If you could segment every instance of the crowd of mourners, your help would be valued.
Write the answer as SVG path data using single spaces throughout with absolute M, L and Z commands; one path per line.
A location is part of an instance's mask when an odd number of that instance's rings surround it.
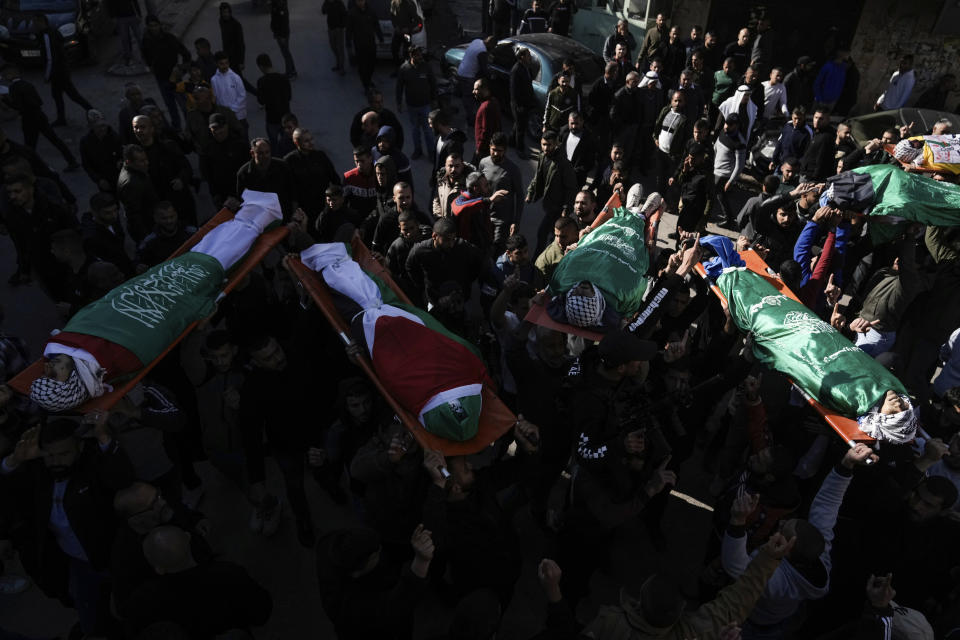
M 412 7 L 394 0 L 396 112 L 407 111 L 406 128 L 374 86 L 366 48 L 356 61 L 369 102 L 351 121 L 352 158 L 331 158 L 290 108 L 293 67 L 286 0 L 271 0 L 271 29 L 286 58 L 282 73 L 261 53 L 255 85 L 244 77 L 244 33 L 226 1 L 220 5 L 221 49 L 198 37 L 192 53 L 151 14 L 142 37 L 136 0 L 111 0 L 127 59 L 141 59 L 154 75 L 164 109 L 131 82 L 113 126 L 73 86 L 58 30 L 40 25 L 58 120 L 47 121 L 38 91 L 13 63 L 2 66 L 6 104 L 21 115 L 23 145 L 0 130 L 1 218 L 17 254 L 10 286 L 39 285 L 65 320 L 119 284 L 165 261 L 213 212 L 198 212 L 194 195 L 207 188 L 215 206 L 237 210 L 243 190 L 277 193 L 289 234 L 284 253 L 358 236 L 410 300 L 478 349 L 501 398 L 518 417 L 516 427 L 478 455 L 448 456 L 419 446 L 280 262 L 279 250 L 250 273 L 191 337 L 198 349 L 175 347 L 118 405 L 77 418 L 46 414 L 5 385 L 36 357 L 18 337 L 0 332 L 0 568 L 0 597 L 13 597 L 32 583 L 79 614 L 69 638 L 247 638 L 272 615 L 273 595 L 209 542 L 218 523 L 205 516 L 199 464 L 207 461 L 249 499 L 249 531 L 268 539 L 290 511 L 300 545 L 315 552 L 320 601 L 339 638 L 410 638 L 419 604 L 428 599 L 453 621 L 441 638 L 481 640 L 512 634 L 501 622 L 525 573 L 536 573 L 543 592 L 537 637 L 615 639 L 960 638 L 960 227 L 913 226 L 893 242 L 875 246 L 862 216 L 846 219 L 818 203 L 826 179 L 845 170 L 882 163 L 900 166 L 887 147 L 913 134 L 949 135 L 955 123 L 941 119 L 930 132 L 895 126 L 865 145 L 855 143 L 843 118 L 857 99 L 859 76 L 848 49 L 838 42 L 815 56 L 779 50 L 770 20 L 760 17 L 723 47 L 713 32 L 694 25 L 686 38 L 660 14 L 639 45 L 623 21 L 605 41 L 603 77 L 587 88 L 569 60 L 553 80 L 545 105 L 534 94 L 530 50 L 517 48 L 506 105 L 494 97 L 489 68 L 494 36 L 471 41 L 457 72 L 467 126 L 437 103 L 437 80 L 426 52 L 403 41 Z M 808 307 L 902 380 L 921 416 L 919 437 L 909 445 L 843 443 L 777 371 L 762 368 L 695 267 L 702 255 L 697 238 L 709 219 L 727 230 L 740 251 L 755 250 Z M 655 185 L 678 229 L 654 243 L 639 331 L 610 331 L 597 343 L 525 320 L 565 254 L 575 249 L 615 193 L 626 204 L 641 202 L 642 184 Z M 576 12 L 567 0 L 522 12 L 499 0 L 490 3 L 491 33 L 569 32 Z M 949 73 L 920 93 L 908 53 L 876 98 L 877 111 L 917 105 L 942 110 L 955 82 Z M 344 29 L 372 45 L 379 32 L 364 1 L 324 0 L 336 71 L 344 71 Z M 41 133 L 97 187 L 88 203 L 80 203 L 35 147 Z M 678 572 L 667 511 L 673 526 L 699 526 L 706 543 L 698 572 Z M 89 131 L 79 143 L 79 162 L 53 129 L 64 121 L 63 92 L 85 109 Z M 356 523 L 336 530 L 314 521 L 306 484 L 314 483 Z M 748 199 L 747 155 L 766 140 L 776 142 L 772 160 L 750 162 L 762 190 Z M 541 113 L 533 179 L 524 184 L 517 161 L 528 157 L 531 119 Z M 249 139 L 247 93 L 264 106 L 266 136 Z M 620 590 L 614 601 L 596 600 L 597 573 Z M 543 213 L 534 239 L 518 233 L 521 218 Z M 429 171 L 429 192 L 414 191 L 414 169 Z M 282 480 L 282 492 L 266 481 L 270 457 Z M 28 577 L 10 571 L 14 551 Z M 923 178 L 954 182 L 952 172 Z

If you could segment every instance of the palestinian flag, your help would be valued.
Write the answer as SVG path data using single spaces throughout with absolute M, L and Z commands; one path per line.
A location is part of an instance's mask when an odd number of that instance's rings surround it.
M 884 397 L 887 390 L 892 390 L 903 397 L 907 396 L 906 388 L 890 372 L 802 304 L 781 293 L 759 275 L 746 268 L 727 268 L 716 280 L 716 285 L 729 302 L 732 319 L 741 331 L 753 333 L 755 356 L 766 365 L 788 375 L 797 386 L 829 408 L 849 418 L 859 418 L 870 412 Z
M 555 269 L 548 290 L 554 296 L 565 293 L 584 281 L 589 281 L 600 289 L 608 306 L 615 309 L 621 316 L 629 317 L 640 308 L 646 285 L 646 275 L 649 259 L 645 242 L 645 219 L 628 211 L 625 207 L 617 207 L 612 217 L 579 242 L 576 248 L 565 255 Z
M 832 204 L 844 209 L 867 213 L 870 217 L 870 231 L 875 244 L 891 240 L 902 234 L 907 223 L 912 222 L 938 226 L 960 226 L 960 186 L 936 180 L 889 165 L 872 165 L 847 171 L 828 179 L 828 187 L 821 196 L 821 205 Z
M 359 320 L 351 323 L 357 340 L 365 345 L 377 376 L 398 404 L 417 417 L 426 430 L 436 435 L 455 441 L 469 440 L 477 434 L 482 407 L 481 398 L 482 388 L 488 377 L 485 367 L 474 346 L 444 328 L 434 317 L 419 308 L 402 303 L 382 280 L 365 272 L 351 257 L 344 243 L 316 244 L 300 254 L 305 266 L 321 274 L 329 288 L 359 305 Z

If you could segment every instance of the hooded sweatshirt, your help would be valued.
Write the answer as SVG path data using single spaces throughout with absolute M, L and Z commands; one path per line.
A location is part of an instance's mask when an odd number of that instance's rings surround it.
M 784 560 L 774 572 L 750 616 L 750 620 L 759 625 L 771 625 L 782 621 L 793 615 L 804 600 L 815 600 L 823 597 L 829 592 L 829 578 L 832 565 L 831 552 L 834 529 L 843 497 L 852 478 L 850 471 L 838 465 L 826 477 L 810 508 L 809 522 L 819 530 L 824 539 L 824 549 L 819 558 L 821 566 L 816 569 L 820 576 L 812 582 L 793 566 L 788 560 Z M 746 549 L 746 536 L 741 530 L 740 535 L 733 535 L 729 529 L 723 537 L 721 559 L 724 570 L 734 578 L 744 575 L 752 558 L 756 557 L 760 551 L 748 555 Z
M 381 153 L 376 143 L 371 149 L 374 161 L 378 160 L 385 155 L 389 155 L 393 160 L 396 167 L 398 180 L 407 182 L 413 188 L 411 165 L 409 160 L 396 145 L 396 134 L 393 127 L 385 125 L 379 129 L 377 137 L 377 143 L 382 139 L 386 140 L 390 146 L 387 153 Z

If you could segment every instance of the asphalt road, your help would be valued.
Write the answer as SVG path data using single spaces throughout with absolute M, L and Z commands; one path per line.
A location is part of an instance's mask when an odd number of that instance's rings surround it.
M 249 511 L 243 493 L 207 464 L 201 465 L 207 493 L 201 507 L 214 523 L 213 546 L 227 558 L 241 563 L 274 594 L 275 604 L 272 620 L 256 634 L 259 639 L 333 638 L 329 623 L 319 604 L 312 551 L 304 551 L 297 542 L 291 516 L 287 513 L 281 531 L 269 541 L 253 535 L 245 529 Z M 347 133 L 352 116 L 365 102 L 357 76 L 352 72 L 343 77 L 328 71 L 333 61 L 318 3 L 291 3 L 291 47 L 300 75 L 294 84 L 292 107 L 302 124 L 313 130 L 317 140 L 341 171 L 352 167 L 351 147 Z M 14 252 L 8 237 L 0 237 L 0 302 L 7 311 L 2 330 L 26 339 L 37 355 L 49 331 L 63 325 L 52 304 L 35 285 L 13 289 L 5 281 L 14 268 Z M 0 627 L 40 638 L 66 633 L 75 618 L 74 613 L 43 597 L 35 587 L 16 597 L 0 597 Z M 543 556 L 542 542 L 536 534 L 526 537 L 525 566 L 513 605 L 506 613 L 501 638 L 527 638 L 536 631 L 542 617 L 543 600 L 535 581 L 535 564 Z M 125 79 L 103 73 L 114 57 L 118 42 L 114 36 L 100 43 L 101 66 L 75 70 L 74 81 L 81 92 L 115 125 Z M 703 513 L 675 500 L 666 511 L 666 523 L 682 517 L 687 526 L 670 528 L 681 533 L 669 539 L 667 555 L 693 571 L 700 559 L 695 549 L 705 544 L 689 518 L 707 520 Z M 235 15 L 243 22 L 246 33 L 249 79 L 258 74 L 251 64 L 259 52 L 267 52 L 279 66 L 283 59 L 269 31 L 269 15 L 253 12 L 250 3 L 235 4 Z M 431 49 L 438 50 L 458 37 L 456 26 L 457 5 L 439 1 L 427 25 Z M 351 521 L 351 513 L 337 507 L 308 479 L 307 486 L 316 525 L 321 532 Z M 204 36 L 218 44 L 217 0 L 207 2 L 182 40 L 191 48 L 194 38 Z M 429 600 L 418 611 L 417 638 L 443 632 L 448 617 L 434 602 Z M 57 130 L 71 148 L 76 149 L 86 123 L 81 108 L 67 101 L 68 128 Z M 685 491 L 703 499 L 704 482 L 696 471 L 698 464 L 689 461 L 681 470 Z M 63 175 L 83 206 L 95 190 L 85 174 L 78 172 Z M 427 207 L 429 161 L 420 160 L 413 163 L 419 205 Z M 388 108 L 395 109 L 388 65 L 380 65 L 374 79 L 384 91 Z M 252 137 L 265 134 L 262 111 L 251 98 L 248 113 Z M 57 169 L 64 167 L 61 156 L 42 138 L 38 150 Z M 532 243 L 539 216 L 530 208 L 520 227 Z M 53 102 L 36 71 L 27 74 L 38 86 L 52 120 Z M 612 601 L 616 593 L 609 581 L 598 580 L 598 601 Z M 197 198 L 201 218 L 214 212 L 204 185 Z M 162 104 L 152 76 L 136 77 L 146 92 Z M 22 138 L 17 120 L 4 122 L 3 128 L 15 141 Z M 525 181 L 533 177 L 534 161 L 519 162 Z M 272 466 L 268 482 L 276 492 L 283 493 L 279 477 Z M 662 239 L 672 229 L 674 216 L 667 216 L 660 230 Z M 188 359 L 197 347 L 194 340 L 185 349 Z M 522 517 L 519 525 L 531 533 L 529 521 Z

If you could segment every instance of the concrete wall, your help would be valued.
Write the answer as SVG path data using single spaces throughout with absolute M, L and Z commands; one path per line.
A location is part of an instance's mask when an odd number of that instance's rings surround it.
M 861 74 L 858 98 L 858 111 L 868 111 L 886 86 L 890 76 L 895 71 L 900 55 L 911 53 L 916 57 L 914 66 L 917 79 L 910 105 L 945 72 L 960 72 L 960 37 L 933 34 L 932 30 L 944 6 L 944 0 L 867 0 L 851 46 L 851 54 Z M 954 92 L 947 100 L 947 111 L 959 112 L 960 93 Z
M 705 27 L 709 16 L 711 0 L 673 0 L 671 14 L 670 25 L 678 25 L 681 29 L 681 38 L 685 39 L 689 37 L 689 30 L 695 23 Z

